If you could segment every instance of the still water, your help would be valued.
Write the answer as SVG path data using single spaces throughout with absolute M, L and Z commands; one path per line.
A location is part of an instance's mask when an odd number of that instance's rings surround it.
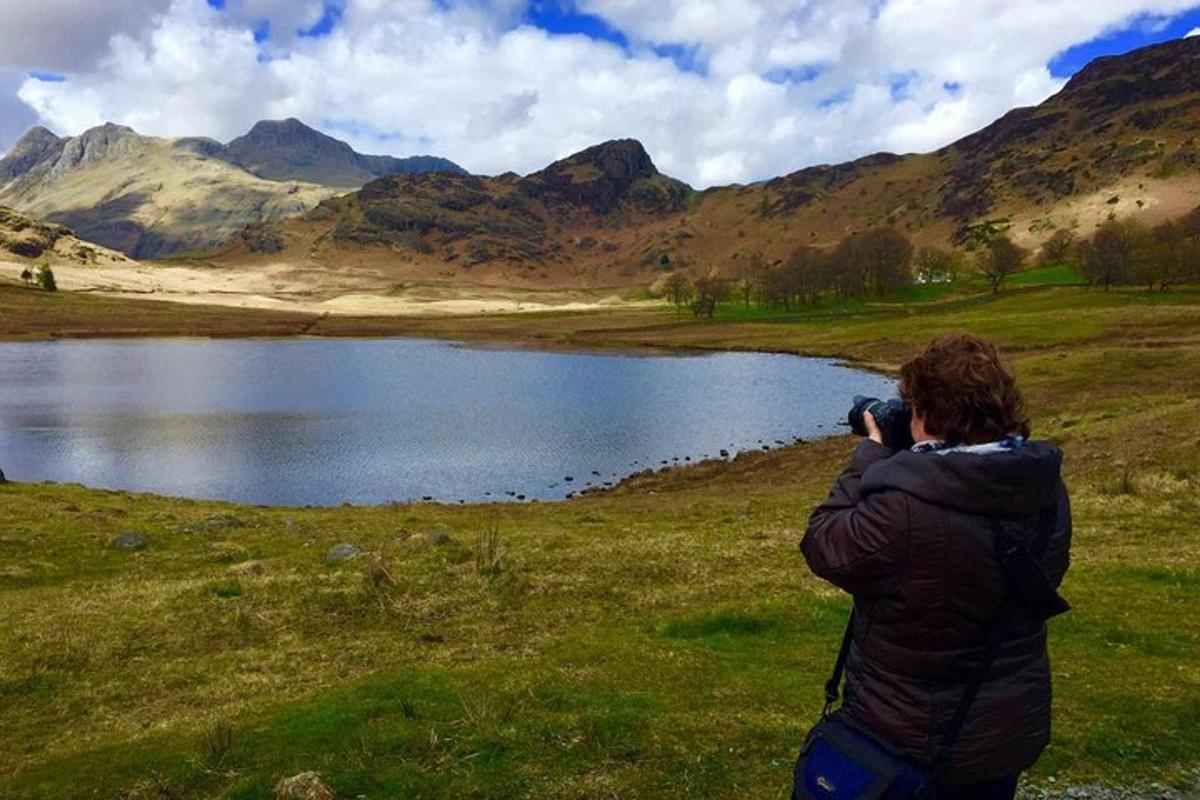
M 837 433 L 852 395 L 891 393 L 890 380 L 823 360 L 768 354 L 647 355 L 562 353 L 475 347 L 440 341 L 404 339 L 154 340 L 0 343 L 0 466 L 11 480 L 74 482 L 100 487 L 263 504 L 297 505 L 374 504 L 430 497 L 441 502 L 556 498 L 642 470 L 790 441 Z

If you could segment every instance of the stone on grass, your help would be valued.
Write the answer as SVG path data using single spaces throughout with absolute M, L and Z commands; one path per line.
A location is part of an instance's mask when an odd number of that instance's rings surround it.
M 136 551 L 144 549 L 148 543 L 146 537 L 142 534 L 134 532 L 127 532 L 118 535 L 111 540 L 109 544 L 109 548 L 125 551 Z
M 451 543 L 451 537 L 443 531 L 430 531 L 423 534 L 422 537 L 427 543 L 437 546 L 445 545 Z
M 261 560 L 250 560 L 233 565 L 230 569 L 230 573 L 236 576 L 243 577 L 257 577 L 266 574 L 266 566 Z
M 284 779 L 278 782 L 274 789 L 274 800 L 336 800 L 336 796 L 321 779 L 318 773 L 309 771 Z
M 328 551 L 326 560 L 328 564 L 335 564 L 348 559 L 358 556 L 361 552 L 359 547 L 350 543 L 342 543 L 335 546 Z

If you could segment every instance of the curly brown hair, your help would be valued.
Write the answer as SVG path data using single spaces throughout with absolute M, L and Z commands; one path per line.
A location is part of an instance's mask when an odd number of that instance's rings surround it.
M 963 332 L 956 332 L 936 337 L 923 352 L 902 365 L 899 394 L 924 421 L 925 431 L 951 444 L 975 444 L 992 441 L 1011 434 L 1031 435 L 1025 403 L 1012 373 L 1003 362 L 996 347 L 985 339 Z

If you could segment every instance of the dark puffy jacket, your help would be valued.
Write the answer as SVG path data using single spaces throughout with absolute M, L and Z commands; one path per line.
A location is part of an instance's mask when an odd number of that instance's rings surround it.
M 838 714 L 920 762 L 929 764 L 1003 604 L 1006 588 L 993 543 L 996 521 L 1023 532 L 1033 544 L 1039 511 L 1054 506 L 1054 524 L 1041 564 L 1055 587 L 1068 568 L 1071 527 L 1069 501 L 1060 475 L 1061 451 L 1046 442 L 1032 441 L 1017 449 L 994 453 L 892 451 L 871 441 L 862 442 L 825 502 L 814 511 L 800 548 L 814 573 L 853 594 L 858 619 L 846 669 L 846 697 Z M 939 776 L 947 783 L 970 783 L 998 778 L 1032 766 L 1049 740 L 1051 685 L 1044 623 L 1018 611 L 1010 636 L 1002 647 Z

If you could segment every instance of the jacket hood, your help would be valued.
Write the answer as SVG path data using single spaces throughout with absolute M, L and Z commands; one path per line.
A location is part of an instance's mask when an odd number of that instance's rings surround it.
M 865 472 L 860 486 L 863 495 L 888 489 L 900 490 L 929 502 L 971 513 L 1004 516 L 1022 516 L 1032 514 L 1056 502 L 1061 481 L 1062 452 L 1046 441 L 1028 441 L 1018 448 L 998 452 L 978 453 L 955 451 L 918 453 L 906 450 L 875 462 Z

